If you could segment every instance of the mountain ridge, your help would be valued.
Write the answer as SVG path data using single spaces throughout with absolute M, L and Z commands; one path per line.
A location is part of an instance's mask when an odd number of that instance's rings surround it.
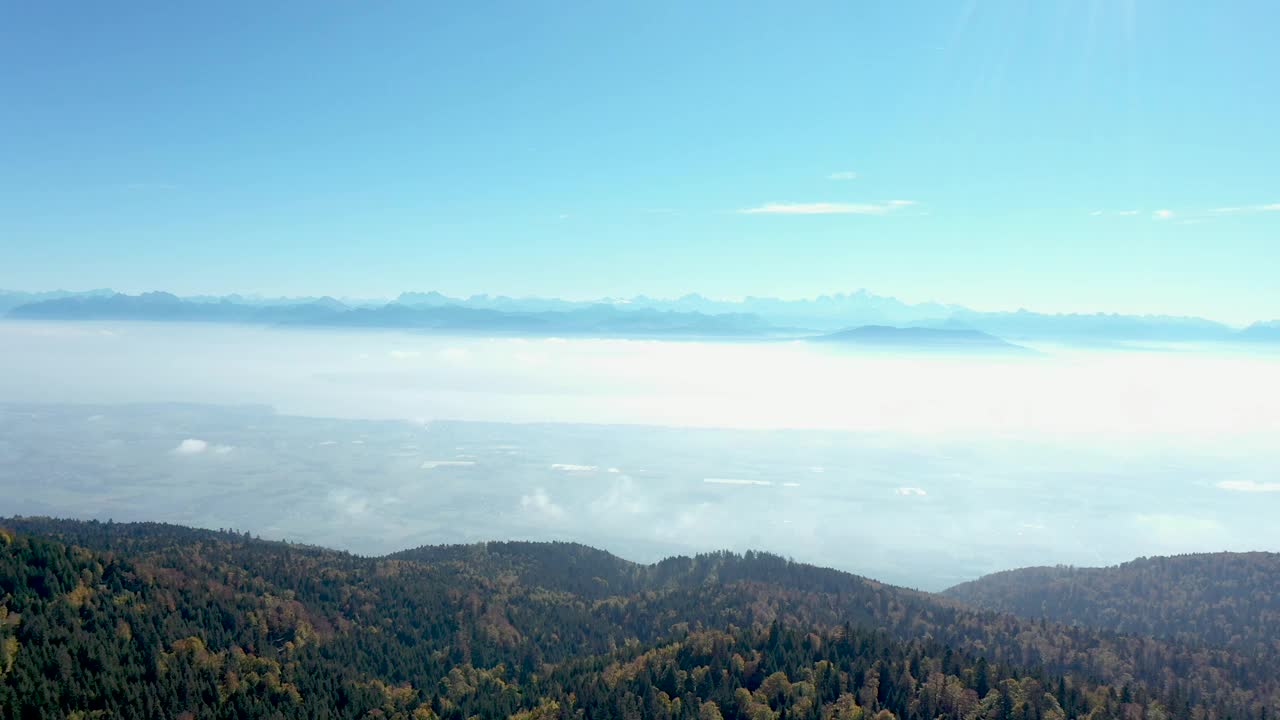
M 993 312 L 977 311 L 961 305 L 932 302 L 911 303 L 862 290 L 795 300 L 750 296 L 737 300 L 716 300 L 694 293 L 670 300 L 645 296 L 581 300 L 477 294 L 465 298 L 451 297 L 438 292 L 403 291 L 396 299 L 334 298 L 327 296 L 276 298 L 243 295 L 170 297 L 206 307 L 188 312 L 217 313 L 209 307 L 253 321 L 273 322 L 272 310 L 301 323 L 324 321 L 322 313 L 309 318 L 304 308 L 313 311 L 375 310 L 399 306 L 436 311 L 450 307 L 525 315 L 575 312 L 610 307 L 623 311 L 694 313 L 710 316 L 756 316 L 765 325 L 801 335 L 798 329 L 808 328 L 818 335 L 853 327 L 878 325 L 943 329 L 972 329 L 1009 340 L 1056 340 L 1072 342 L 1121 342 L 1236 341 L 1256 344 L 1280 341 L 1275 321 L 1261 321 L 1240 329 L 1200 317 L 1150 314 L 1142 315 L 1115 313 L 1041 313 L 1023 309 Z M 83 311 L 114 296 L 134 297 L 102 289 L 81 293 L 62 291 L 38 294 L 0 290 L 0 310 L 16 317 L 36 315 L 52 318 L 62 311 L 79 307 Z M 90 304 L 57 303 L 82 299 Z M 252 308 L 257 308 L 261 317 L 254 321 Z M 53 306 L 32 308 L 53 301 Z
M 1131 632 L 1183 642 L 1198 642 L 1242 652 L 1280 657 L 1280 553 L 1256 551 L 1236 553 L 1195 553 L 1167 556 L 1143 557 L 1108 567 L 1036 566 L 993 573 L 945 590 L 942 594 L 989 610 L 1115 632 Z
M 696 312 L 661 311 L 646 309 L 627 311 L 606 305 L 560 311 L 516 312 L 451 305 L 412 306 L 394 303 L 379 307 L 350 307 L 333 298 L 324 297 L 297 304 L 262 306 L 227 301 L 213 302 L 189 302 L 169 293 L 155 292 L 134 296 L 124 295 L 58 298 L 15 307 L 8 316 L 19 319 L 58 320 L 117 320 L 191 322 L 225 322 L 290 326 L 361 327 L 390 329 L 457 330 L 508 333 L 648 336 L 653 335 L 749 337 L 766 335 L 779 331 L 753 314 L 708 315 Z

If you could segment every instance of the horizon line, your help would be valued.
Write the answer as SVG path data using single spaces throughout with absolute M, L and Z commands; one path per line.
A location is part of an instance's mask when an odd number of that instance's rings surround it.
M 404 294 L 439 295 L 447 300 L 465 302 L 482 299 L 521 301 L 547 301 L 618 306 L 640 301 L 671 303 L 690 300 L 736 305 L 742 305 L 754 301 L 774 301 L 786 303 L 814 303 L 827 299 L 866 297 L 893 301 L 912 308 L 935 305 L 945 312 L 939 319 L 945 319 L 956 313 L 1008 314 L 1013 315 L 1021 313 L 1058 317 L 1130 317 L 1144 319 L 1171 319 L 1204 321 L 1240 329 L 1276 321 L 1280 318 L 1260 317 L 1243 321 L 1231 321 L 1200 315 L 1160 312 L 1133 312 L 1098 310 L 1046 311 L 1034 310 L 1022 304 L 1015 309 L 980 309 L 962 304 L 935 300 L 915 301 L 878 293 L 863 287 L 850 291 L 841 291 L 796 297 L 767 295 L 713 296 L 694 291 L 675 296 L 648 295 L 643 293 L 627 296 L 589 296 L 571 297 L 529 294 L 520 295 L 483 292 L 466 295 L 453 295 L 435 290 L 403 290 L 393 296 L 382 295 L 366 296 L 355 294 L 274 294 L 257 291 L 207 292 L 181 293 L 157 289 L 127 292 L 110 287 L 99 287 L 82 290 L 52 289 L 28 290 L 0 287 L 0 295 L 36 295 L 65 293 L 69 296 L 85 296 L 97 293 L 108 293 L 133 297 L 157 293 L 171 295 L 183 301 L 198 301 L 202 298 L 242 298 L 248 301 L 297 301 L 330 299 L 340 302 L 395 304 Z

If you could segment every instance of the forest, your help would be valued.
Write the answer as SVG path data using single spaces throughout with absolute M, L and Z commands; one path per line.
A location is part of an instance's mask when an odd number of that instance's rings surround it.
M 1145 558 L 1106 568 L 1045 567 L 1029 568 L 997 573 L 950 588 L 944 594 L 977 606 L 1028 617 L 1043 617 L 1063 623 L 1177 640 L 1184 643 L 1223 647 L 1274 659 L 1280 652 L 1280 554 L 1263 552 L 1242 553 L 1204 553 Z
M 496 543 L 411 549 L 385 557 L 363 557 L 316 547 L 261 540 L 240 532 L 200 530 L 168 525 L 11 518 L 0 523 L 0 718 L 591 718 L 694 718 L 922 720 L 1028 720 L 1080 718 L 1139 720 L 1264 720 L 1275 715 L 1280 689 L 1275 666 L 1212 635 L 1193 643 L 1015 616 L 761 553 L 714 553 L 640 565 L 588 547 L 566 543 Z

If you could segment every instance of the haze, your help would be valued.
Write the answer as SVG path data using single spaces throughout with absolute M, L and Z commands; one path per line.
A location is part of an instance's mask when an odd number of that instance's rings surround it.
M 1038 353 L 1005 357 L 834 349 L 801 342 L 698 342 L 446 336 L 388 331 L 295 330 L 153 323 L 4 322 L 0 324 L 0 398 L 4 398 L 0 477 L 8 512 L 161 520 L 211 527 L 242 527 L 260 534 L 378 554 L 415 544 L 517 537 L 570 539 L 598 545 L 638 560 L 715 548 L 764 548 L 910 585 L 936 589 L 988 571 L 1030 564 L 1119 562 L 1137 555 L 1216 549 L 1277 549 L 1280 535 L 1271 520 L 1280 474 L 1280 396 L 1274 351 L 1188 344 L 1104 350 L 1037 345 Z

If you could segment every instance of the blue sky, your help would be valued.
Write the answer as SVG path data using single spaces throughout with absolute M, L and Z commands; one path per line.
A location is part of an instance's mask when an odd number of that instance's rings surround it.
M 1240 322 L 1280 316 L 1280 94 L 1275 91 L 1280 5 L 1271 2 L 1046 2 L 720 3 L 8 3 L 0 14 L 0 287 L 244 292 L 377 296 L 408 289 L 586 297 L 630 294 L 798 297 L 863 288 L 912 300 L 938 299 L 982 308 L 1187 313 Z

